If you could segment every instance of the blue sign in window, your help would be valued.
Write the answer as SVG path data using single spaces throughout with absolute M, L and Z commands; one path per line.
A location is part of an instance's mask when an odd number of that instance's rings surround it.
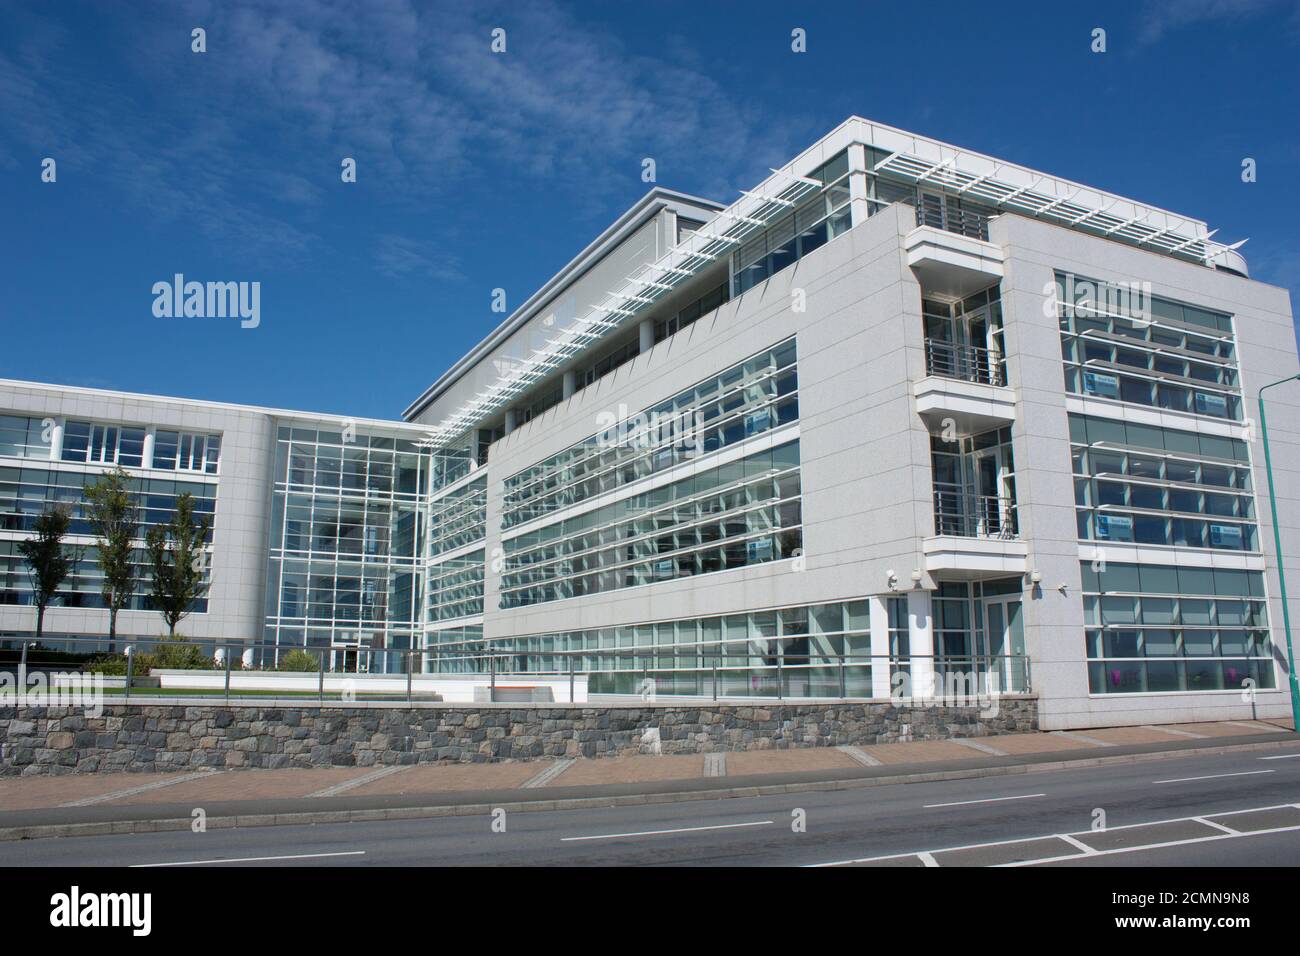
M 1121 541 L 1131 541 L 1133 536 L 1133 520 L 1130 516 L 1099 514 L 1096 517 L 1096 530 L 1098 539 Z
M 1089 393 L 1103 397 L 1114 398 L 1119 398 L 1119 385 L 1118 376 L 1086 370 L 1083 374 L 1083 381 L 1084 389 Z
M 1220 417 L 1227 417 L 1227 404 L 1225 396 L 1200 392 L 1195 392 L 1195 411 L 1199 414 L 1205 414 Z

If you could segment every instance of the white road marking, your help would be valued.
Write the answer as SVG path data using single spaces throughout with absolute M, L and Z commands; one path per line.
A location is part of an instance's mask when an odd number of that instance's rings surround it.
M 926 868 L 937 868 L 940 866 L 930 853 L 923 852 L 916 854 Z
M 344 851 L 338 852 L 238 858 L 226 858 L 203 860 L 141 864 L 133 864 L 131 868 L 153 868 L 217 864 L 309 859 L 364 855 L 366 851 Z
M 923 851 L 907 851 L 871 857 L 849 859 L 808 865 L 813 868 L 829 867 L 859 864 L 913 857 L 933 857 L 938 854 L 962 850 L 975 850 L 1058 839 L 1073 845 L 1080 845 L 1075 836 L 1088 836 L 1092 831 L 1077 831 L 1073 834 L 1056 833 L 976 844 L 961 845 Z M 1256 831 L 1239 831 L 1164 843 L 1111 850 L 1099 850 L 1088 848 L 1089 852 L 999 865 L 1004 866 L 1021 866 L 1061 860 L 1078 859 L 1085 855 L 1094 856 L 1225 839 L 1232 839 L 1264 834 L 1300 831 L 1299 825 Z M 1214 826 L 1210 821 L 1195 817 L 1183 817 L 1108 827 L 1104 832 L 1108 832 L 1192 821 Z M 1217 812 L 1210 815 L 1220 818 L 1285 809 L 1300 809 L 1300 803 L 1295 803 Z
M 1239 772 L 1216 774 L 1183 778 L 1177 778 L 1152 781 L 1153 784 L 1165 784 L 1186 782 L 1251 775 L 1268 774 L 1277 771 L 1271 770 L 1263 770 Z
M 141 793 L 163 789 L 178 784 L 197 779 L 214 776 L 225 771 L 204 770 L 192 773 L 184 774 L 138 786 L 114 791 L 96 796 L 60 804 L 61 808 L 82 807 L 107 802 Z
M 1083 843 L 1072 836 L 1067 834 L 1058 834 L 1058 838 L 1080 850 L 1083 855 L 1087 856 L 1096 854 L 1098 850 Z
M 1203 825 L 1216 829 L 1223 833 L 1232 834 L 1239 834 L 1242 832 L 1231 828 L 1202 817 L 1193 817 L 1192 820 Z
M 1019 795 L 991 798 L 923 805 L 925 809 L 950 807 L 998 802 L 1043 797 L 1047 795 L 1044 793 Z
M 862 750 L 861 748 L 849 745 L 842 745 L 837 748 L 849 756 L 861 765 L 870 767 L 881 766 L 882 762 L 878 759 Z
M 580 836 L 562 838 L 561 842 L 569 842 L 644 836 L 648 836 L 749 827 L 774 824 L 772 820 L 739 823 L 648 831 Z
M 405 766 L 397 766 L 385 767 L 330 787 L 308 794 L 306 798 L 320 798 L 333 796 L 345 792 L 399 772 L 409 769 L 409 765 Z
M 1268 756 L 1257 758 L 1263 760 L 1274 760 L 1287 759 L 1300 758 L 1300 753 L 1293 753 L 1289 754 Z
M 1137 846 L 1110 849 L 1096 851 L 1092 856 L 1105 856 L 1190 845 L 1249 837 L 1300 831 L 1300 825 L 1246 832 L 1214 834 L 1210 836 L 1184 839 Z M 1063 856 L 1027 861 L 1018 861 L 996 865 L 997 868 L 1015 868 L 1055 862 L 1062 862 L 1079 859 L 1079 853 Z
M 522 784 L 522 788 L 530 789 L 543 787 L 560 775 L 576 762 L 574 758 L 561 758 L 554 761 L 548 766 Z

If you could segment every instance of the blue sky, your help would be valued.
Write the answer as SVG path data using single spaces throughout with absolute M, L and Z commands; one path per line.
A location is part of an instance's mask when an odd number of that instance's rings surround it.
M 490 309 L 492 288 L 503 287 L 513 309 L 645 191 L 640 160 L 655 157 L 659 184 L 725 201 L 854 113 L 1207 220 L 1225 241 L 1243 239 L 1254 278 L 1300 290 L 1300 0 L 1198 0 L 1072 4 L 929 4 L 726 2 L 485 3 L 329 0 L 133 3 L 5 2 L 0 20 L 0 377 L 391 418 L 502 318 Z M 243 330 L 235 320 L 155 318 L 151 286 L 179 272 L 198 280 L 261 281 L 261 325 Z M 358 182 L 340 182 L 340 159 L 357 158 Z M 489 52 L 492 28 L 507 29 L 507 54 Z M 208 53 L 191 53 L 190 30 L 206 28 Z M 1107 53 L 1089 51 L 1092 28 L 1107 29 Z M 807 30 L 808 53 L 789 51 L 794 27 Z M 57 183 L 39 181 L 44 157 L 57 159 Z M 1257 160 L 1258 182 L 1241 183 L 1242 158 Z

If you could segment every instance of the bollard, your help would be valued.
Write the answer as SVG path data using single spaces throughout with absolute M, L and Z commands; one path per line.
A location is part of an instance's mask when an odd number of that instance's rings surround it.
M 132 645 L 127 647 L 127 666 L 125 686 L 124 700 L 129 702 L 132 682 L 134 654 L 134 646 Z
M 23 639 L 21 649 L 21 656 L 18 674 L 18 681 L 15 698 L 15 707 L 19 706 L 25 697 L 27 689 L 27 660 L 29 643 Z

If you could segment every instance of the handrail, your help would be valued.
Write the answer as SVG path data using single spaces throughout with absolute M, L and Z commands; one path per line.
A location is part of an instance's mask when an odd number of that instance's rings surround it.
M 927 374 L 990 385 L 1003 386 L 1007 384 L 1005 359 L 1000 355 L 986 348 L 925 338 Z
M 1006 496 L 986 496 L 934 488 L 935 535 L 981 538 L 1014 539 L 1019 536 L 1016 504 L 1013 498 Z

